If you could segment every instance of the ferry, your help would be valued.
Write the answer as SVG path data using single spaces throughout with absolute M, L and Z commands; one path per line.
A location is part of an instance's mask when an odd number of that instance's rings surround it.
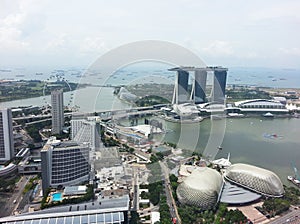
M 299 188 L 300 186 L 300 180 L 299 180 L 292 176 L 289 176 L 286 178 L 294 184 L 298 186 Z
M 300 187 L 300 177 L 297 169 L 292 163 L 292 167 L 294 171 L 294 176 L 288 176 L 287 179 L 297 186 Z

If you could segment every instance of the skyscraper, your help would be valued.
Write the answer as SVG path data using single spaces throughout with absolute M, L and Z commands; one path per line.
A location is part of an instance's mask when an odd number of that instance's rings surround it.
M 63 90 L 61 89 L 57 90 L 55 90 L 51 92 L 51 97 L 52 115 L 52 134 L 60 134 L 63 128 L 64 124 L 64 114 L 63 95 Z
M 211 96 L 207 98 L 209 99 L 210 103 L 221 104 L 225 104 L 225 93 L 227 74 L 228 69 L 219 66 L 207 67 L 193 67 L 182 66 L 178 67 L 172 68 L 168 70 L 177 72 L 175 82 L 172 104 L 182 104 L 187 102 L 191 102 L 197 104 L 199 104 L 207 102 L 206 95 L 207 74 L 213 73 L 213 84 L 211 94 Z M 190 97 L 188 91 L 189 75 L 190 71 L 194 73 L 194 80 L 192 86 Z
M 213 85 L 211 101 L 215 103 L 225 104 L 225 91 L 226 85 L 227 73 L 228 69 L 226 68 L 219 67 L 215 67 L 213 68 L 214 74 Z
M 14 141 L 13 137 L 12 120 L 12 114 L 11 109 L 5 108 L 7 109 L 0 109 L 0 162 L 2 162 L 10 160 L 14 155 Z
M 173 100 L 173 104 L 177 104 L 186 103 L 188 100 L 188 89 L 189 73 L 186 71 L 180 68 L 172 68 L 174 69 L 170 69 L 170 71 L 177 71 L 176 80 L 174 90 Z
M 206 89 L 207 73 L 207 69 L 205 68 L 201 69 L 195 69 L 194 89 L 193 96 L 194 102 L 195 104 L 204 103 L 206 100 L 206 95 L 205 91 Z

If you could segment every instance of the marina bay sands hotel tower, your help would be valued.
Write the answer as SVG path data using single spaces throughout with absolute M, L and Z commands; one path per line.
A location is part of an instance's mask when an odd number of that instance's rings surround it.
M 192 102 L 196 104 L 205 103 L 207 100 L 206 94 L 206 90 L 207 76 L 208 72 L 213 72 L 213 82 L 212 89 L 210 97 L 210 102 L 218 104 L 225 104 L 225 89 L 226 85 L 227 73 L 228 69 L 221 67 L 208 67 L 204 68 L 186 67 L 176 67 L 168 70 L 173 71 L 177 72 L 172 103 L 175 104 L 180 104 L 188 102 Z M 194 72 L 194 77 L 192 85 L 191 94 L 188 93 L 189 79 L 190 72 Z

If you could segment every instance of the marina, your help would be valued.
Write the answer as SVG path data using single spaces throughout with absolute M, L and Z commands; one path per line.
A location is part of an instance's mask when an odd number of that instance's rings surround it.
M 300 119 L 296 118 L 279 118 L 270 119 L 262 117 L 243 117 L 241 118 L 226 118 L 219 120 L 204 119 L 203 121 L 186 123 L 171 122 L 161 118 L 164 130 L 173 130 L 170 132 L 164 133 L 161 141 L 176 143 L 179 148 L 190 150 L 191 152 L 196 151 L 203 152 L 207 146 L 210 134 L 213 126 L 220 127 L 218 132 L 222 132 L 221 139 L 222 150 L 219 151 L 215 159 L 225 157 L 230 151 L 232 162 L 243 162 L 264 167 L 273 171 L 279 175 L 284 184 L 293 185 L 286 177 L 290 176 L 292 171 L 289 163 L 296 158 L 300 158 L 299 143 L 299 135 Z M 80 105 L 80 111 L 84 112 L 105 110 L 110 109 L 121 109 L 130 108 L 131 106 L 117 98 L 113 93 L 114 88 L 101 88 L 101 92 L 94 102 L 87 101 L 86 98 L 95 99 L 95 92 L 98 93 L 99 87 L 88 87 L 74 91 L 65 93 L 65 98 L 66 102 L 73 95 L 75 104 Z M 12 101 L 1 103 L 4 107 L 9 107 L 35 105 L 41 106 L 45 103 L 42 97 Z M 300 163 L 295 160 L 295 166 L 300 167 Z M 48 103 L 51 99 L 46 96 Z M 225 120 L 225 128 L 223 127 Z

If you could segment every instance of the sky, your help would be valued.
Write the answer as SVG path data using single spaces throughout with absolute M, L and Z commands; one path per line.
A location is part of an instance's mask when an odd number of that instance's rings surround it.
M 221 65 L 227 67 L 261 67 L 300 68 L 300 0 L 253 0 L 249 1 L 233 0 L 138 0 L 113 0 L 109 1 L 99 0 L 78 1 L 38 0 L 0 0 L 0 68 L 7 68 L 16 66 L 31 67 L 55 66 L 60 67 L 70 66 L 77 67 L 86 67 L 102 55 L 110 50 L 127 43 L 144 40 L 159 40 L 168 41 L 185 47 L 195 52 L 207 65 Z

